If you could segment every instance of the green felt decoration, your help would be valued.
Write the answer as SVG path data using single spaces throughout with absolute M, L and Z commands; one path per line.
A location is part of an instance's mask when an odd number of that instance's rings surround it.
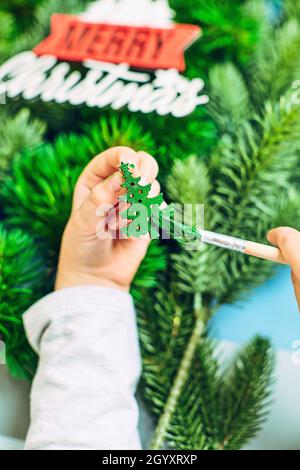
M 132 220 L 129 225 L 121 229 L 121 232 L 127 236 L 137 238 L 148 233 L 150 234 L 151 238 L 158 238 L 160 232 L 165 232 L 165 236 L 169 235 L 169 238 L 175 238 L 182 242 L 182 237 L 187 238 L 200 239 L 200 235 L 198 234 L 197 230 L 189 226 L 183 224 L 175 220 L 175 205 L 171 204 L 163 209 L 160 206 L 164 200 L 162 193 L 154 197 L 148 197 L 151 190 L 151 184 L 143 186 L 139 184 L 141 177 L 134 177 L 133 172 L 135 165 L 122 162 L 119 168 L 122 173 L 124 180 L 121 186 L 126 189 L 126 193 L 118 199 L 130 203 L 130 207 L 120 214 L 123 219 Z
M 159 207 L 163 201 L 163 195 L 162 193 L 154 197 L 148 197 L 151 189 L 151 184 L 143 186 L 139 184 L 141 177 L 134 177 L 132 171 L 136 167 L 132 164 L 121 162 L 120 169 L 124 178 L 124 182 L 121 186 L 126 189 L 126 193 L 118 199 L 130 203 L 130 207 L 121 213 L 121 217 L 132 221 L 129 225 L 121 229 L 121 232 L 127 236 L 137 238 L 150 232 L 151 232 L 151 217 L 152 209 L 154 205 Z M 158 238 L 158 232 L 156 228 L 155 233 L 152 233 L 152 238 Z

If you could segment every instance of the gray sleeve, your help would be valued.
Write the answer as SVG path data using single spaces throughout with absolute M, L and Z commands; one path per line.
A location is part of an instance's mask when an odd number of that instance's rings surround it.
M 141 368 L 135 314 L 131 296 L 122 291 L 94 286 L 83 286 L 60 290 L 49 295 L 32 306 L 24 315 L 24 325 L 30 343 L 39 356 L 38 370 L 34 379 L 31 394 L 31 423 L 24 449 L 140 449 L 140 442 L 137 429 L 138 423 L 138 409 L 135 397 L 135 391 Z

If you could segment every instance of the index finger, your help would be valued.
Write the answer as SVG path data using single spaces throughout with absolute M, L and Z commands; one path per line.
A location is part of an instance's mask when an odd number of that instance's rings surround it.
M 268 240 L 273 244 L 279 247 L 285 259 L 290 265 L 298 281 L 300 282 L 300 232 L 292 228 L 286 227 L 279 227 L 281 228 L 272 229 L 268 234 Z

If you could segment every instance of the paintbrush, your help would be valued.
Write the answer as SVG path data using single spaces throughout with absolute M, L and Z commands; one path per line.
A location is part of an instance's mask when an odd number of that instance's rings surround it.
M 202 242 L 220 247 L 234 251 L 237 251 L 248 255 L 282 264 L 288 264 L 285 260 L 281 252 L 278 248 L 268 245 L 242 239 L 230 236 L 208 231 L 204 230 L 197 230 L 198 235 L 199 233 L 199 238 Z
M 162 222 L 173 224 L 172 230 L 173 234 L 176 234 L 176 230 L 181 233 L 189 239 L 197 239 L 204 243 L 239 252 L 252 256 L 282 264 L 288 264 L 285 260 L 281 252 L 278 248 L 268 245 L 242 239 L 231 236 L 195 228 L 178 222 L 174 216 L 174 210 L 172 204 L 166 207 L 161 211 L 160 222 L 161 220 L 160 227 Z

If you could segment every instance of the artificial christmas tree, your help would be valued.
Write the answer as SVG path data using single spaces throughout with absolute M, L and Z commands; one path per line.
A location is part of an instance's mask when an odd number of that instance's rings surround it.
M 299 227 L 299 192 L 295 183 L 300 159 L 299 144 L 300 109 L 294 104 L 292 83 L 299 72 L 297 49 L 300 39 L 300 7 L 288 1 L 276 17 L 272 13 L 272 3 L 261 0 L 211 0 L 204 2 L 170 0 L 176 21 L 201 26 L 204 35 L 186 53 L 186 76 L 190 79 L 204 78 L 207 82 L 206 92 L 210 97 L 210 103 L 181 118 L 169 115 L 133 113 L 126 109 L 113 110 L 44 102 L 38 99 L 24 100 L 22 96 L 8 97 L 1 119 L 11 130 L 0 138 L 0 167 L 3 174 L 0 203 L 6 229 L 1 230 L 0 283 L 3 294 L 2 304 L 10 310 L 0 309 L 0 330 L 8 346 L 8 364 L 14 374 L 32 376 L 37 360 L 26 342 L 21 321 L 22 312 L 38 297 L 52 289 L 61 235 L 70 212 L 73 187 L 79 174 L 91 157 L 112 145 L 128 145 L 137 150 L 149 150 L 155 155 L 161 168 L 160 179 L 164 193 L 170 200 L 181 203 L 204 203 L 206 208 L 205 224 L 208 229 L 263 242 L 268 228 L 281 224 Z M 152 445 L 154 449 L 169 446 L 180 449 L 239 449 L 260 429 L 265 416 L 272 377 L 273 357 L 269 340 L 256 336 L 238 354 L 228 370 L 222 370 L 214 355 L 214 343 L 208 338 L 207 323 L 218 307 L 235 300 L 271 275 L 275 268 L 269 263 L 207 246 L 191 251 L 173 241 L 151 243 L 148 254 L 138 272 L 132 288 L 136 300 L 143 364 L 142 393 L 158 421 Z M 8 26 L 0 31 L 1 62 L 21 51 L 32 49 L 48 35 L 51 13 L 83 11 L 88 1 L 24 1 L 0 12 L 0 20 Z M 22 268 L 11 274 L 16 253 L 23 253 Z M 24 105 L 31 110 L 31 118 L 26 114 L 16 114 Z M 12 129 L 20 120 L 18 144 Z M 32 14 L 25 20 L 21 14 L 26 6 Z M 47 124 L 47 134 L 40 143 Z M 35 142 L 29 137 L 33 133 L 36 137 Z

